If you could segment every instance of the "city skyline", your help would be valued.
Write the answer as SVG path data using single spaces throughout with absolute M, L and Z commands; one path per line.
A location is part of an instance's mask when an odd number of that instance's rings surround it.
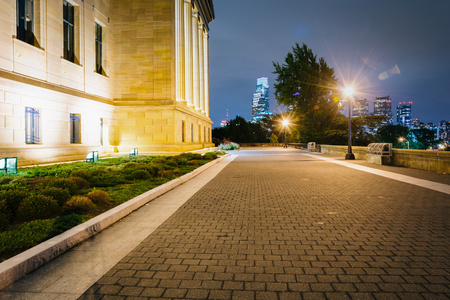
M 214 2 L 218 18 L 211 24 L 210 73 L 211 118 L 214 123 L 212 127 L 217 127 L 229 108 L 230 119 L 238 115 L 251 120 L 251 105 L 247 97 L 254 92 L 254 78 L 268 77 L 270 82 L 270 105 L 272 114 L 283 111 L 283 107 L 276 107 L 273 85 L 275 79 L 272 62 L 283 63 L 286 55 L 297 42 L 307 44 L 318 57 L 324 57 L 328 64 L 334 68 L 336 76 L 341 84 L 357 81 L 355 98 L 367 99 L 372 108 L 374 98 L 389 95 L 395 108 L 398 102 L 414 102 L 413 118 L 417 118 L 426 123 L 450 119 L 450 100 L 447 91 L 450 60 L 446 49 L 450 48 L 450 21 L 444 13 L 450 9 L 450 2 L 438 0 L 425 4 L 421 1 L 398 0 L 394 2 L 384 0 L 371 3 L 349 0 L 339 2 L 324 0 L 315 2 L 305 1 L 283 1 L 275 5 L 270 1 L 253 1 L 239 2 L 239 10 L 234 10 L 233 0 L 225 2 Z

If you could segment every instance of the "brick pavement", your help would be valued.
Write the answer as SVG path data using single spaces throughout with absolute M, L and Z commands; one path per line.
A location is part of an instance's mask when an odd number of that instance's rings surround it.
M 449 202 L 448 195 L 351 169 L 302 155 L 300 151 L 285 148 L 284 151 L 241 151 L 239 157 L 197 193 L 164 223 L 82 295 L 79 299 L 158 299 L 162 298 L 181 299 L 450 299 L 450 259 Z

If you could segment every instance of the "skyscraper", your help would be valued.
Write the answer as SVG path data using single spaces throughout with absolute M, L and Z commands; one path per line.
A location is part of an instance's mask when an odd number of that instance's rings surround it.
M 352 117 L 356 117 L 369 116 L 369 103 L 367 99 L 363 99 L 359 100 L 355 99 L 354 102 L 352 109 Z
M 450 142 L 450 121 L 442 120 L 439 124 L 439 139 L 441 139 L 448 142 L 449 140 Z
M 411 128 L 412 126 L 412 121 L 411 108 L 412 102 L 407 103 L 405 102 L 401 103 L 401 101 L 397 107 L 397 124 L 400 125 L 407 126 L 405 127 Z
M 388 96 L 384 97 L 376 97 L 374 100 L 374 115 L 385 116 L 387 119 L 385 124 L 390 125 L 394 124 L 393 123 L 392 103 L 392 99 Z
M 252 104 L 252 121 L 259 121 L 266 116 L 269 115 L 269 85 L 267 77 L 262 77 L 257 79 L 256 91 L 253 95 Z

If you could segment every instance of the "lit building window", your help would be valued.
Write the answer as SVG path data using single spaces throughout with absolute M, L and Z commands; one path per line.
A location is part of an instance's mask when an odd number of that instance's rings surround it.
M 186 128 L 185 124 L 185 121 L 182 121 L 182 142 L 185 142 L 185 126 Z
M 64 59 L 69 60 L 67 61 L 75 62 L 75 54 L 74 49 L 75 45 L 74 38 L 75 37 L 74 30 L 74 6 L 65 0 L 63 2 L 63 20 L 64 42 Z
M 17 25 L 16 23 L 17 29 L 17 38 L 29 44 L 34 45 L 34 13 L 33 0 L 17 0 L 16 5 L 17 3 Z
M 70 114 L 70 143 L 80 143 L 80 135 L 80 115 L 78 114 Z
M 40 143 L 39 126 L 39 110 L 38 110 L 34 108 L 26 107 L 25 110 L 25 142 L 28 144 L 33 144 Z
M 95 23 L 95 41 L 96 61 L 96 72 L 100 74 L 104 73 L 103 72 L 102 59 L 102 26 L 97 23 Z
M 201 142 L 201 125 L 198 125 L 198 142 Z
M 194 127 L 194 126 L 191 122 L 191 142 L 193 142 L 194 132 L 193 133 Z

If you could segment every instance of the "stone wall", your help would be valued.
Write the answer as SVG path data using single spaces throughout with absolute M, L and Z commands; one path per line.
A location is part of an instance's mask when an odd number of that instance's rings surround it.
M 383 160 L 383 164 L 426 170 L 446 174 L 450 174 L 450 152 L 440 151 L 413 150 L 399 149 L 393 149 L 393 155 L 391 159 Z M 343 157 L 347 152 L 348 146 L 321 145 L 321 152 L 324 153 Z M 356 159 L 366 160 L 366 147 L 353 146 L 352 149 Z

